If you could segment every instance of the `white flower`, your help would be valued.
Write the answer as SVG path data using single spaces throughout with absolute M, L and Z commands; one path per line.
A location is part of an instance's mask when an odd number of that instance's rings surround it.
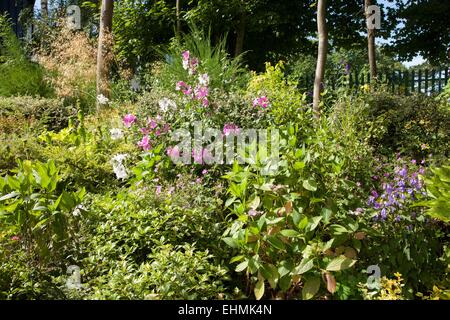
M 76 206 L 73 212 L 72 211 L 73 216 L 79 216 L 81 213 L 81 211 L 86 211 L 86 208 L 81 204 L 77 206 Z
M 128 156 L 128 154 L 117 154 L 111 159 L 111 163 L 113 167 L 113 170 L 116 175 L 117 179 L 125 179 L 129 176 L 128 175 L 126 168 L 123 163 L 123 162 Z
M 189 68 L 189 60 L 182 60 L 182 65 L 185 70 L 188 70 Z
M 176 109 L 177 107 L 176 103 L 174 101 L 167 98 L 162 98 L 164 99 L 159 100 L 159 105 L 160 109 L 162 112 L 166 112 L 170 109 Z
M 139 79 L 136 77 L 135 77 L 131 80 L 130 85 L 131 83 L 131 89 L 134 91 L 139 91 L 141 87 Z
M 121 129 L 117 128 L 112 128 L 114 129 L 110 129 L 110 135 L 112 140 L 116 140 L 120 139 L 124 137 L 123 131 Z
M 209 84 L 209 77 L 207 73 L 199 75 L 199 79 L 198 80 L 200 85 L 203 86 L 208 86 Z
M 105 96 L 102 94 L 101 94 L 97 96 L 97 100 L 100 105 L 104 105 L 108 104 L 110 100 Z

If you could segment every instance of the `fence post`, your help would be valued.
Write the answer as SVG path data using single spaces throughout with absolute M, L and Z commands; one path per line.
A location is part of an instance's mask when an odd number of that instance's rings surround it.
M 421 93 L 422 89 L 422 70 L 419 70 L 418 77 L 418 92 Z
M 405 94 L 408 95 L 409 93 L 408 86 L 409 88 L 409 79 L 408 75 L 409 75 L 408 71 L 405 71 L 403 75 L 403 82 L 405 87 L 404 90 Z
M 395 93 L 395 70 L 392 71 L 391 80 L 391 89 L 392 93 Z
M 411 79 L 411 92 L 414 93 L 415 89 L 415 72 L 416 71 L 412 70 Z
M 431 73 L 431 88 L 430 92 L 433 93 L 434 93 L 435 89 L 435 71 L 433 68 L 431 71 L 432 75 Z
M 438 84 L 438 92 L 441 92 L 442 91 L 442 87 L 441 78 L 442 70 L 439 66 L 438 73 L 439 74 L 438 81 L 439 81 Z
M 425 92 L 423 93 L 428 94 L 428 81 L 429 73 L 428 69 L 425 69 Z
M 445 69 L 445 85 L 447 85 L 448 81 L 449 66 L 448 68 L 448 65 Z

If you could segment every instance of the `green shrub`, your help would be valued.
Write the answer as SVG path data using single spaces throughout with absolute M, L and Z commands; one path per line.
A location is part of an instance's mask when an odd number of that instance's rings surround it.
M 52 90 L 45 80 L 45 71 L 39 65 L 29 61 L 25 53 L 22 49 L 20 41 L 16 37 L 11 27 L 11 23 L 5 15 L 0 15 L 0 74 L 2 75 L 0 79 L 0 96 L 32 95 L 49 96 L 52 94 Z
M 60 130 L 67 126 L 70 117 L 76 117 L 76 109 L 72 106 L 65 106 L 61 99 L 36 98 L 28 96 L 22 96 L 20 97 L 16 97 L 0 98 L 0 119 L 9 117 L 13 117 L 17 119 L 24 119 L 31 123 L 35 123 L 36 129 Z M 1 128 L 4 130 L 9 130 L 6 128 Z
M 60 250 L 69 237 L 70 229 L 70 222 L 73 218 L 72 213 L 81 202 L 85 194 L 84 190 L 74 193 L 66 192 L 60 184 L 60 176 L 53 160 L 45 164 L 38 162 L 20 161 L 16 176 L 8 175 L 0 178 L 0 208 L 1 226 L 7 230 L 18 239 L 29 252 L 36 252 L 41 259 L 56 259 Z
M 372 142 L 378 153 L 388 156 L 396 152 L 400 152 L 415 159 L 422 158 L 429 153 L 433 153 L 436 158 L 448 157 L 450 141 L 448 133 L 450 130 L 450 110 L 447 105 L 434 98 L 423 95 L 413 95 L 409 96 L 399 95 L 379 91 L 367 95 L 368 106 L 367 107 L 368 116 L 367 121 L 376 121 L 379 127 L 380 135 L 372 137 Z

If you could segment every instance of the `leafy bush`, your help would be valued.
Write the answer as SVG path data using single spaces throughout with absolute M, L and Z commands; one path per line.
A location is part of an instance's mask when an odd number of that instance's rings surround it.
M 23 118 L 30 122 L 37 122 L 36 129 L 60 130 L 67 126 L 70 118 L 76 116 L 76 111 L 74 107 L 64 105 L 62 100 L 58 99 L 36 98 L 28 96 L 23 96 L 19 97 L 0 98 L 0 118 L 12 117 L 19 120 Z M 8 131 L 8 128 L 2 128 L 7 131 Z
M 27 161 L 19 163 L 16 176 L 6 175 L 0 179 L 0 210 L 2 223 L 17 240 L 22 242 L 24 247 L 29 251 L 36 251 L 42 259 L 55 259 L 59 250 L 68 236 L 70 221 L 73 217 L 72 213 L 81 202 L 85 193 L 83 189 L 75 193 L 58 190 L 60 180 L 54 160 L 45 164 L 37 162 L 33 163 Z
M 384 274 L 401 273 L 405 281 L 405 297 L 414 298 L 413 292 L 431 288 L 435 280 L 441 278 L 445 271 L 445 265 L 440 258 L 443 253 L 445 243 L 448 242 L 445 230 L 439 222 L 430 219 L 424 214 L 423 209 L 415 207 L 426 195 L 424 182 L 419 175 L 424 173 L 425 160 L 420 164 L 416 161 L 398 157 L 394 163 L 378 163 L 373 179 L 377 182 L 378 188 L 372 190 L 365 207 L 358 210 L 359 221 L 366 226 L 367 239 L 363 242 L 362 258 L 367 265 L 378 265 Z
M 382 92 L 374 92 L 367 96 L 368 106 L 368 121 L 376 121 L 380 127 L 379 130 L 383 130 L 380 135 L 372 137 L 372 143 L 379 153 L 389 155 L 399 151 L 413 158 L 421 158 L 431 152 L 437 157 L 447 157 L 449 153 L 448 147 L 450 144 L 448 133 L 450 129 L 450 109 L 440 101 L 424 95 L 417 95 L 405 96 L 392 94 L 380 91 Z
M 272 165 L 270 161 L 266 164 L 259 162 L 261 155 L 258 150 L 255 164 L 244 167 L 235 164 L 232 171 L 224 177 L 230 181 L 229 188 L 230 197 L 226 202 L 234 218 L 226 232 L 224 241 L 237 251 L 231 262 L 239 262 L 236 272 L 246 271 L 250 276 L 249 280 L 257 300 L 264 296 L 311 299 L 319 293 L 323 296 L 336 293 L 339 298 L 349 296 L 342 287 L 347 278 L 346 270 L 356 263 L 358 253 L 361 247 L 360 226 L 348 213 L 357 204 L 348 193 L 356 184 L 345 179 L 345 172 L 341 170 L 345 151 L 331 153 L 332 148 L 322 149 L 326 138 L 320 135 L 311 135 L 312 131 L 302 128 L 298 125 L 291 125 L 281 131 L 279 168 L 274 175 L 265 176 L 260 173 L 263 168 Z M 323 278 L 325 290 L 320 290 Z M 324 129 L 315 128 L 316 133 Z M 270 286 L 266 288 L 266 280 Z M 329 146 L 334 147 L 331 141 Z
M 25 53 L 22 48 L 20 41 L 16 37 L 12 29 L 10 20 L 4 15 L 0 15 L 0 74 L 2 75 L 0 79 L 0 96 L 32 95 L 49 96 L 52 94 L 52 90 L 45 80 L 45 71 L 38 65 L 29 61 Z
M 431 176 L 425 176 L 424 180 L 427 188 L 427 193 L 431 200 L 425 201 L 418 204 L 419 205 L 423 205 L 427 207 L 425 213 L 433 218 L 441 220 L 445 222 L 450 222 L 450 166 L 446 165 L 439 168 L 431 168 L 432 174 Z

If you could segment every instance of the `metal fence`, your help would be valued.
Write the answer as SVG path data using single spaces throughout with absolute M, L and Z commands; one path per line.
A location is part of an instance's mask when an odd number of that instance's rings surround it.
M 399 70 L 394 70 L 386 72 L 379 72 L 377 77 L 380 83 L 384 83 L 391 92 L 401 94 L 421 93 L 429 95 L 436 94 L 442 92 L 449 80 L 450 72 L 450 67 L 441 67 L 443 68 L 403 71 Z M 346 79 L 345 84 L 357 92 L 363 86 L 371 83 L 371 78 L 369 72 L 361 72 L 356 69 L 349 72 Z M 299 87 L 312 91 L 315 76 L 311 75 L 300 79 Z M 338 77 L 332 77 L 325 78 L 325 87 L 335 89 L 339 82 Z

